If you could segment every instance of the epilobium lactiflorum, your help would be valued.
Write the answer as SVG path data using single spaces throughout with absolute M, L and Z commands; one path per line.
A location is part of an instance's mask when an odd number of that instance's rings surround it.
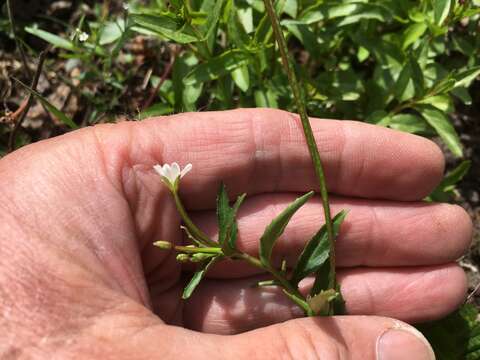
M 186 286 L 183 293 L 183 299 L 189 298 L 206 273 L 215 263 L 227 259 L 246 261 L 253 266 L 260 268 L 271 276 L 270 280 L 259 282 L 258 286 L 280 286 L 284 293 L 303 310 L 306 315 L 310 316 L 330 313 L 331 303 L 342 304 L 341 297 L 338 288 L 328 288 L 329 261 L 330 251 L 327 230 L 324 224 L 306 245 L 295 264 L 287 264 L 284 260 L 278 269 L 271 263 L 271 256 L 276 240 L 280 237 L 293 215 L 314 195 L 313 191 L 309 192 L 295 200 L 268 225 L 259 241 L 259 254 L 258 258 L 243 252 L 237 248 L 236 243 L 238 232 L 236 217 L 239 208 L 245 198 L 246 194 L 240 195 L 234 203 L 230 204 L 227 192 L 224 184 L 220 184 L 217 200 L 218 242 L 211 239 L 198 228 L 189 217 L 184 208 L 178 193 L 182 177 L 193 168 L 189 163 L 182 171 L 177 163 L 157 165 L 153 166 L 171 193 L 184 224 L 183 228 L 191 242 L 188 246 L 174 246 L 168 241 L 158 241 L 154 244 L 164 250 L 175 249 L 178 253 L 176 261 L 198 263 L 198 268 L 190 281 Z M 298 285 L 302 279 L 315 273 L 316 278 L 309 295 L 305 296 L 300 293 Z M 333 218 L 334 235 L 338 233 L 340 225 L 345 217 L 346 212 L 342 211 Z M 287 265 L 293 265 L 292 271 L 287 271 Z
M 278 286 L 283 290 L 284 294 L 300 307 L 307 316 L 328 315 L 342 312 L 344 303 L 336 280 L 335 265 L 335 239 L 338 234 L 340 226 L 347 214 L 344 210 L 331 219 L 327 187 L 321 159 L 307 114 L 304 97 L 291 60 L 288 55 L 287 45 L 271 0 L 264 0 L 284 67 L 286 71 L 301 121 L 308 148 L 319 184 L 325 218 L 325 223 L 307 243 L 295 264 L 288 264 L 284 260 L 279 268 L 272 264 L 271 258 L 276 240 L 281 236 L 293 215 L 314 195 L 313 190 L 298 198 L 277 216 L 265 229 L 259 240 L 259 258 L 238 250 L 236 243 L 238 232 L 236 217 L 239 208 L 247 194 L 240 195 L 231 206 L 226 189 L 222 182 L 218 192 L 217 201 L 218 241 L 213 241 L 192 222 L 185 210 L 178 194 L 179 181 L 191 168 L 190 163 L 182 171 L 177 163 L 154 166 L 172 194 L 178 211 L 185 225 L 183 228 L 191 242 L 190 246 L 174 246 L 178 252 L 177 259 L 180 262 L 190 261 L 199 264 L 199 268 L 185 287 L 182 298 L 189 298 L 208 270 L 216 263 L 225 259 L 242 260 L 263 270 L 271 276 L 270 280 L 259 282 L 257 286 Z M 299 291 L 299 281 L 313 274 L 316 278 L 309 293 L 306 297 Z M 170 249 L 172 245 L 164 241 L 154 243 L 162 249 Z

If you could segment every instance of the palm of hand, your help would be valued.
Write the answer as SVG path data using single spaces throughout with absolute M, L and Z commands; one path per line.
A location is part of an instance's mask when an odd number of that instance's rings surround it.
M 217 355 L 206 343 L 214 338 L 205 335 L 199 339 L 189 331 L 163 324 L 171 324 L 210 333 L 233 334 L 298 317 L 302 313 L 275 289 L 254 289 L 249 286 L 264 275 L 239 262 L 224 263 L 214 269 L 189 302 L 182 304 L 180 298 L 185 279 L 173 253 L 163 252 L 153 247 L 152 242 L 163 239 L 179 244 L 184 241 L 179 218 L 168 192 L 152 169 L 153 164 L 175 161 L 194 164 L 194 171 L 182 181 L 181 193 L 195 220 L 206 233 L 215 237 L 214 198 L 219 181 L 224 179 L 232 193 L 246 192 L 250 195 L 239 215 L 239 246 L 246 252 L 255 253 L 259 236 L 267 223 L 300 192 L 311 190 L 315 182 L 300 132 L 291 116 L 281 112 L 238 111 L 229 113 L 188 115 L 137 124 L 128 123 L 85 130 L 63 139 L 43 143 L 43 153 L 21 150 L 8 161 L 22 161 L 23 166 L 12 174 L 4 170 L 3 185 L 10 182 L 6 196 L 18 218 L 11 226 L 18 238 L 29 237 L 28 245 L 3 249 L 1 255 L 34 275 L 35 286 L 19 287 L 13 297 L 21 299 L 19 307 L 34 305 L 30 291 L 34 291 L 52 307 L 41 309 L 23 325 L 38 329 L 38 320 L 45 324 L 41 331 L 50 334 L 58 334 L 66 322 L 52 322 L 51 318 L 66 319 L 79 348 L 88 347 L 92 335 L 84 330 L 94 328 L 98 336 L 115 328 L 118 333 L 108 338 L 127 353 L 139 348 L 146 354 L 158 354 L 158 341 L 164 345 L 164 350 L 192 341 L 201 343 L 202 350 Z M 334 212 L 344 208 L 351 210 L 338 244 L 339 274 L 349 313 L 390 316 L 409 321 L 431 319 L 446 314 L 461 301 L 465 288 L 464 274 L 451 261 L 460 255 L 469 242 L 470 221 L 461 210 L 447 205 L 428 205 L 410 201 L 421 199 L 439 180 L 443 164 L 437 149 L 422 139 L 406 135 L 393 135 L 388 129 L 371 129 L 368 125 L 327 122 L 314 125 L 330 179 L 335 179 L 330 190 L 345 196 L 332 199 Z M 309 203 L 295 218 L 276 247 L 277 260 L 284 258 L 292 265 L 304 243 L 323 222 L 319 199 Z M 310 327 L 322 338 L 333 337 L 330 327 L 336 323 L 345 339 L 359 337 L 369 339 L 370 333 L 389 326 L 391 320 L 374 318 L 360 330 L 355 330 L 356 317 L 352 316 L 341 326 L 333 319 L 325 319 L 322 324 L 307 322 L 289 323 L 296 329 Z M 232 339 L 233 347 L 252 342 L 259 344 L 266 337 L 254 332 Z M 50 341 L 60 341 L 52 335 L 44 346 L 53 346 Z M 411 161 L 419 166 L 411 169 Z

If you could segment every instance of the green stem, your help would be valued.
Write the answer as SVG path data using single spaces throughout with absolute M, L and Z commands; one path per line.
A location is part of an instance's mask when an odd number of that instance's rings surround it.
M 188 229 L 192 236 L 198 240 L 206 245 L 213 247 L 217 247 L 219 245 L 213 241 L 202 231 L 195 225 L 189 217 L 182 203 L 177 190 L 172 190 L 171 192 L 174 198 L 175 204 L 178 211 L 185 225 Z
M 328 287 L 332 289 L 336 289 L 335 265 L 336 267 L 335 241 L 327 188 L 325 175 L 320 156 L 307 113 L 300 86 L 296 76 L 294 67 L 288 56 L 287 50 L 288 48 L 271 0 L 264 0 L 265 5 L 272 24 L 273 31 L 279 48 L 283 65 L 287 73 L 289 81 L 301 121 L 304 133 L 317 178 L 319 179 L 320 191 L 325 219 L 330 250 L 330 270 Z
M 197 247 L 179 246 L 175 246 L 175 250 L 176 250 L 183 253 L 198 253 L 217 254 L 222 254 L 222 249 L 218 247 Z

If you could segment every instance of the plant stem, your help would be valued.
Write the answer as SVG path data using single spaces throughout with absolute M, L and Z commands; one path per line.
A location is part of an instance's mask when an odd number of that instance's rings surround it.
M 176 207 L 185 225 L 188 229 L 193 237 L 194 237 L 201 242 L 205 244 L 217 248 L 218 244 L 210 239 L 207 235 L 196 226 L 189 217 L 178 195 L 178 191 L 174 190 L 175 191 L 171 191 L 172 195 L 173 195 Z
M 22 63 L 24 68 L 24 70 L 28 78 L 31 78 L 32 76 L 30 69 L 29 70 L 27 59 L 22 44 L 17 35 L 16 31 L 14 18 L 13 13 L 13 9 L 11 4 L 11 0 L 7 0 L 6 3 L 8 18 L 11 26 L 11 30 L 17 47 L 20 54 Z
M 300 85 L 296 76 L 294 67 L 288 56 L 288 48 L 277 16 L 275 12 L 272 0 L 264 0 L 265 5 L 272 24 L 273 31 L 279 48 L 283 65 L 287 73 L 289 81 L 293 94 L 298 113 L 299 113 L 304 133 L 317 178 L 319 179 L 320 191 L 325 219 L 330 250 L 330 270 L 328 287 L 332 289 L 336 288 L 335 268 L 336 264 L 335 247 L 335 241 L 327 188 L 325 175 L 317 145 L 313 133 L 309 120 Z
M 222 249 L 218 247 L 202 247 L 200 248 L 196 247 L 178 246 L 174 246 L 175 250 L 185 253 L 199 253 L 218 254 L 222 254 Z

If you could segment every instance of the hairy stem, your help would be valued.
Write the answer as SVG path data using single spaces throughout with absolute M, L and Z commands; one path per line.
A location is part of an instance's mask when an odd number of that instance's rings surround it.
M 178 191 L 174 190 L 176 191 L 171 191 L 172 195 L 173 195 L 176 207 L 185 225 L 191 234 L 195 238 L 206 245 L 214 247 L 218 246 L 218 244 L 210 239 L 209 237 L 194 224 L 188 215 L 179 197 Z
M 289 81 L 301 121 L 304 133 L 317 178 L 318 178 L 320 191 L 325 218 L 330 250 L 330 263 L 329 288 L 336 289 L 335 267 L 336 263 L 335 248 L 335 241 L 327 188 L 325 175 L 318 149 L 308 117 L 306 108 L 300 85 L 296 76 L 294 67 L 289 58 L 287 45 L 271 0 L 264 0 L 265 5 L 272 24 L 273 31 L 279 48 L 283 65 L 287 73 Z

